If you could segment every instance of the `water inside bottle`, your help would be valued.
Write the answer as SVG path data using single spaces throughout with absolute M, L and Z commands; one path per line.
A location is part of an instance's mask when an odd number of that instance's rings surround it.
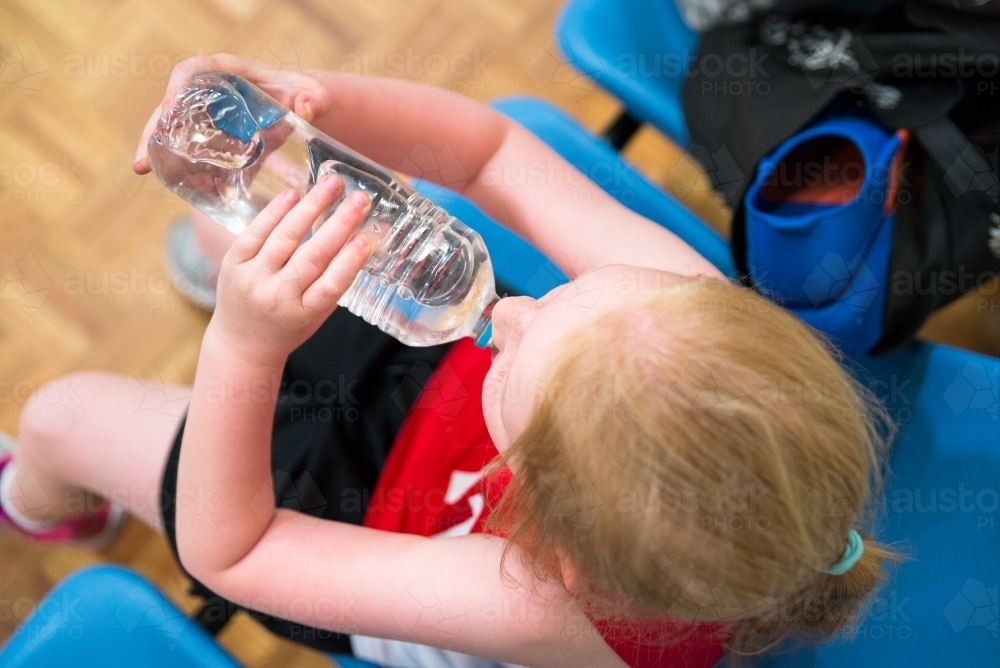
M 186 156 L 195 162 L 207 163 L 228 170 L 244 168 L 257 159 L 263 147 L 260 130 L 251 120 L 240 101 L 215 89 L 198 86 L 184 89 L 178 93 L 177 105 L 166 112 L 161 123 L 161 132 L 171 152 Z
M 369 216 L 356 232 L 371 237 L 375 252 L 339 303 L 408 345 L 425 346 L 448 342 L 464 336 L 478 337 L 486 328 L 497 297 L 490 257 L 479 235 L 380 166 L 327 137 L 245 80 L 227 73 L 207 72 L 195 76 L 190 86 L 178 94 L 176 106 L 163 113 L 158 131 L 151 137 L 148 148 L 152 169 L 168 188 L 235 233 L 239 234 L 276 195 L 289 187 L 304 195 L 324 174 L 335 173 L 343 180 L 344 190 L 328 212 L 319 218 L 314 233 L 345 197 L 357 189 L 366 192 L 373 202 Z

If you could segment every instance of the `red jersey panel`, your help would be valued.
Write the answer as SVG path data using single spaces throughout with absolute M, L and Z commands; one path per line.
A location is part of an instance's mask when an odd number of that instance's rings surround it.
M 426 536 L 456 536 L 482 532 L 490 501 L 497 501 L 511 477 L 507 469 L 489 485 L 484 483 L 485 469 L 498 454 L 487 431 L 481 401 L 483 382 L 492 362 L 489 352 L 476 347 L 470 339 L 464 339 L 454 345 L 431 376 L 400 430 L 371 498 L 364 522 L 365 526 L 388 531 Z M 645 632 L 632 628 L 613 627 L 603 620 L 592 620 L 606 642 L 632 668 L 703 668 L 714 665 L 723 657 L 726 637 L 720 624 L 665 622 L 673 630 L 683 630 L 680 641 L 667 645 L 644 642 Z

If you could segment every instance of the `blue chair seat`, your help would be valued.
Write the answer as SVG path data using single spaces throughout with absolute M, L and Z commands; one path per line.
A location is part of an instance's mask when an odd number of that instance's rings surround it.
M 854 638 L 843 638 L 818 646 L 808 646 L 760 661 L 760 665 L 774 668 L 907 666 L 912 668 L 950 666 L 996 666 L 1000 661 L 997 588 L 1000 581 L 1000 511 L 997 504 L 1000 484 L 1000 426 L 997 419 L 998 359 L 940 345 L 915 342 L 889 355 L 865 359 L 857 376 L 878 395 L 900 427 L 891 458 L 885 493 L 885 508 L 877 524 L 877 538 L 898 547 L 909 559 L 893 568 L 891 576 Z
M 183 613 L 146 579 L 135 573 L 116 566 L 97 566 L 78 571 L 64 580 L 46 596 L 0 652 L 0 665 L 12 668 L 51 668 L 57 666 L 90 666 L 107 668 L 240 668 L 235 659 L 218 645 L 211 636 Z

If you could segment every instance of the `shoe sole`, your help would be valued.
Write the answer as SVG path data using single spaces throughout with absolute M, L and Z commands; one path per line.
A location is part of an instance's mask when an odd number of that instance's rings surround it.
M 191 225 L 190 221 L 186 218 L 177 219 L 169 232 L 165 250 L 163 255 L 162 262 L 168 273 L 175 289 L 184 297 L 200 308 L 208 312 L 213 312 L 216 305 L 216 296 L 215 291 L 194 282 L 189 278 L 189 274 L 174 262 L 171 252 L 171 237 L 177 226 Z

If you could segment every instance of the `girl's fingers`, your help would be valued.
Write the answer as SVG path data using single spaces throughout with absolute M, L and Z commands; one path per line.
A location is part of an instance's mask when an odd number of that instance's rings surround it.
M 236 262 L 240 263 L 248 261 L 256 256 L 272 233 L 282 220 L 296 205 L 299 201 L 298 193 L 294 190 L 289 189 L 281 193 L 273 199 L 237 238 L 228 252 Z
M 340 178 L 334 175 L 328 175 L 319 181 L 284 218 L 272 231 L 260 250 L 258 255 L 272 271 L 277 272 L 284 267 L 300 244 L 305 234 L 315 222 L 333 203 L 343 188 L 343 183 Z
M 307 288 L 302 297 L 303 309 L 316 313 L 325 313 L 333 310 L 340 299 L 350 287 L 370 257 L 372 249 L 372 243 L 365 235 L 359 234 L 350 239 L 341 249 L 329 264 L 321 276 Z
M 303 293 L 316 281 L 321 277 L 344 246 L 350 236 L 364 220 L 370 209 L 371 201 L 365 193 L 357 191 L 350 195 L 339 205 L 334 213 L 310 239 L 296 250 L 283 271 L 284 278 L 297 281 Z

